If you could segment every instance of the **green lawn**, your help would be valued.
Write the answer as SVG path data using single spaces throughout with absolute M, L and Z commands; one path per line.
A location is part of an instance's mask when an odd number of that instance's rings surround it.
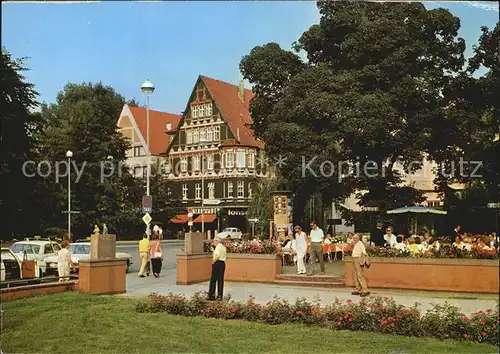
M 134 305 L 137 300 L 132 298 L 104 296 L 99 297 L 72 293 L 64 293 L 42 297 L 25 299 L 3 303 L 4 315 L 4 330 L 1 334 L 3 351 L 9 353 L 98 353 L 124 353 L 129 352 L 144 353 L 179 352 L 272 352 L 293 353 L 297 352 L 354 353 L 481 353 L 496 352 L 494 347 L 484 344 L 404 337 L 363 332 L 335 331 L 298 325 L 280 325 L 276 326 L 238 321 L 228 321 L 212 319 L 179 317 L 165 314 L 143 314 L 135 312 Z

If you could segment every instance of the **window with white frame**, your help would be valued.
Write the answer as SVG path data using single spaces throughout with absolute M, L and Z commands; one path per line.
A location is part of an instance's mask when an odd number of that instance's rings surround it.
M 212 114 L 212 103 L 210 102 L 205 105 L 205 112 L 206 116 L 211 116 Z
M 214 129 L 214 139 L 212 140 L 216 141 L 219 141 L 220 139 L 220 126 L 215 126 Z
M 198 129 L 194 129 L 193 134 L 193 143 L 195 143 L 195 144 L 199 142 L 199 131 Z
M 182 157 L 181 160 L 181 172 L 186 172 L 187 170 L 188 161 L 187 163 L 187 157 Z
M 209 154 L 208 156 L 207 154 L 207 169 L 209 170 L 213 170 L 214 168 L 214 156 L 213 154 Z
M 186 133 L 186 143 L 188 144 L 192 144 L 193 140 L 193 134 L 192 130 L 187 130 Z
M 234 166 L 234 157 L 233 152 L 227 152 L 226 155 L 226 168 L 233 168 Z
M 250 181 L 248 184 L 248 198 L 252 198 L 252 184 Z
M 207 141 L 211 141 L 215 140 L 213 138 L 213 127 L 208 127 L 207 130 Z
M 195 186 L 195 199 L 201 199 L 201 185 L 200 183 L 196 183 Z
M 245 166 L 245 152 L 243 151 L 238 151 L 236 156 L 237 158 L 236 160 L 237 168 L 244 168 Z
M 206 136 L 206 130 L 207 129 L 204 128 L 200 129 L 200 142 L 205 142 L 207 141 Z
M 205 105 L 200 105 L 198 109 L 199 111 L 199 117 L 205 117 Z
M 209 184 L 208 182 L 208 199 L 215 199 L 215 184 L 214 182 L 210 182 Z
M 255 168 L 255 153 L 252 149 L 252 151 L 249 151 L 248 156 L 248 162 L 247 164 L 249 168 Z
M 233 182 L 229 181 L 227 187 L 228 185 L 228 198 L 233 198 Z
M 198 156 L 194 156 L 192 160 L 193 162 L 192 161 L 193 166 L 191 167 L 193 167 L 193 171 L 199 171 L 200 169 L 200 157 Z
M 191 107 L 191 115 L 193 118 L 197 118 L 198 116 L 198 106 L 194 105 L 192 106 Z
M 188 199 L 188 186 L 187 184 L 183 184 L 182 187 L 182 197 L 184 200 Z
M 241 180 L 237 182 L 237 194 L 238 198 L 243 198 L 244 196 L 244 181 Z

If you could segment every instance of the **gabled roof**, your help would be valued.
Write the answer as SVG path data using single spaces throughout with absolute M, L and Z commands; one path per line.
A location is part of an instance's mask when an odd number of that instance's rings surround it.
M 250 114 L 249 108 L 249 104 L 254 95 L 252 91 L 248 89 L 244 89 L 244 102 L 239 98 L 238 91 L 238 86 L 229 83 L 204 76 L 199 76 L 208 89 L 212 97 L 221 111 L 223 116 L 227 122 L 237 141 L 242 145 L 263 148 L 265 143 L 256 138 L 252 129 L 248 125 L 252 124 L 253 120 Z
M 164 152 L 167 148 L 172 137 L 167 134 L 167 124 L 171 124 L 171 128 L 170 132 L 175 132 L 178 128 L 181 119 L 180 115 L 157 111 L 150 109 L 150 115 L 149 119 L 150 127 L 150 151 L 152 155 L 158 155 Z M 144 108 L 129 106 L 129 108 L 145 141 L 147 140 L 147 110 Z

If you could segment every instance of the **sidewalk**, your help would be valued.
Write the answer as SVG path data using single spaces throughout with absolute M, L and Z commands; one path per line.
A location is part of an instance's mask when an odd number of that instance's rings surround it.
M 293 302 L 298 298 L 306 298 L 309 302 L 319 298 L 324 306 L 331 303 L 337 298 L 343 301 L 350 299 L 354 302 L 360 301 L 360 297 L 351 295 L 352 288 L 340 288 L 326 289 L 285 286 L 270 284 L 226 282 L 224 291 L 226 295 L 230 293 L 233 300 L 246 301 L 250 295 L 254 296 L 257 303 L 265 304 L 275 296 Z M 446 302 L 460 308 L 463 313 L 467 314 L 491 308 L 495 308 L 498 295 L 469 294 L 397 290 L 371 289 L 371 296 L 393 297 L 398 304 L 409 306 L 419 303 L 422 312 L 431 307 L 432 303 L 444 304 Z M 140 278 L 135 274 L 127 275 L 127 293 L 121 296 L 143 296 L 152 293 L 167 294 L 171 292 L 184 295 L 190 297 L 197 292 L 204 292 L 208 290 L 208 282 L 186 286 L 176 285 L 176 269 L 163 271 L 159 280 L 152 277 Z
M 170 239 L 166 240 L 161 240 L 161 243 L 166 244 L 184 244 L 184 240 Z M 139 240 L 132 240 L 116 241 L 116 244 L 119 245 L 123 245 L 132 244 L 137 245 L 137 243 L 141 240 L 137 239 Z

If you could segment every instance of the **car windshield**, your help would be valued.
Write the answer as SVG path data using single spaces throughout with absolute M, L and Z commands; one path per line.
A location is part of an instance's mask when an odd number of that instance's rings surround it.
M 12 254 L 12 253 L 7 250 L 2 250 L 1 255 L 2 260 L 15 260 L 15 258 Z
M 90 245 L 75 244 L 71 244 L 73 245 L 70 245 L 70 249 L 69 249 L 72 254 L 89 254 L 90 252 Z
M 222 231 L 224 232 L 232 232 L 232 229 L 231 228 L 227 228 Z
M 17 243 L 12 245 L 11 250 L 15 253 L 21 253 L 25 251 L 27 251 L 27 253 L 31 253 L 33 252 L 37 254 L 39 253 L 40 247 L 39 245 Z

